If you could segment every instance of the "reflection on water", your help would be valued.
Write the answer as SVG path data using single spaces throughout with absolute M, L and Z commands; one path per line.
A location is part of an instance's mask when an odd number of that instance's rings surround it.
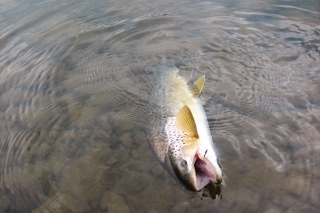
M 320 95 L 320 50 L 320 3 L 316 0 L 309 0 L 305 2 L 281 1 L 175 1 L 68 1 L 20 1 L 10 0 L 0 2 L 0 212 L 269 212 L 319 212 L 320 204 Z M 207 80 L 204 93 L 209 100 L 205 106 L 224 176 L 224 183 L 220 186 L 211 186 L 198 193 L 188 192 L 162 169 L 152 153 L 140 124 L 129 122 L 125 117 L 128 107 L 137 109 L 146 103 L 153 76 L 147 71 L 166 63 L 175 64 L 187 78 L 195 79 L 204 74 Z

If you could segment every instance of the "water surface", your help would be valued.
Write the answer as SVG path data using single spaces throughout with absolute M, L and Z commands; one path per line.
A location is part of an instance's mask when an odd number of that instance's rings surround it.
M 0 8 L 0 212 L 222 212 L 320 212 L 320 49 L 320 4 L 319 0 L 295 1 L 179 1 L 77 1 L 1 0 Z M 197 193 L 189 192 L 168 175 L 153 156 L 140 123 L 126 120 L 127 109 L 143 107 L 152 78 L 149 71 L 166 64 L 173 65 L 181 70 L 182 75 L 194 80 L 203 75 L 207 76 L 204 93 L 209 99 L 204 107 L 208 116 L 213 138 L 224 174 L 223 184 L 210 194 L 207 190 Z

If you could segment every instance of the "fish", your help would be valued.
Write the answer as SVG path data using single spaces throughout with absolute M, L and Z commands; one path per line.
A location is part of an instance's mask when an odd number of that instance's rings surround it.
M 148 117 L 150 118 L 147 123 L 145 129 L 148 142 L 156 158 L 167 171 L 179 182 L 187 189 L 193 191 L 199 191 L 209 184 L 220 184 L 222 181 L 222 171 L 216 155 L 212 137 L 206 115 L 199 97 L 201 96 L 205 81 L 205 76 L 201 77 L 192 84 L 179 75 L 179 69 L 174 67 L 169 67 L 158 76 L 153 83 L 152 91 L 150 91 Z

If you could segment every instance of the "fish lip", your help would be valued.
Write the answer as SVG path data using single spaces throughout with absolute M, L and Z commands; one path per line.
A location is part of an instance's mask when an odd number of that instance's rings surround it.
M 207 185 L 211 183 L 219 184 L 222 182 L 222 178 L 217 176 L 214 166 L 211 163 L 207 158 L 201 156 L 198 150 L 196 150 L 193 161 L 194 169 L 194 183 L 193 183 L 195 191 L 199 191 Z

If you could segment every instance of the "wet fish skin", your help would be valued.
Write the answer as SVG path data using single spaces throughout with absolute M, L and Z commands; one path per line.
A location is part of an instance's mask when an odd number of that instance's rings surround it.
M 172 67 L 162 71 L 159 77 L 155 80 L 153 88 L 150 93 L 148 115 L 149 119 L 146 126 L 146 133 L 151 149 L 158 160 L 168 172 L 188 189 L 194 191 L 199 191 L 205 186 L 210 183 L 222 183 L 222 172 L 217 162 L 217 158 L 214 149 L 212 138 L 205 113 L 198 97 L 202 89 L 201 85 L 197 88 L 198 85 L 188 86 L 188 82 L 178 75 L 178 69 Z

